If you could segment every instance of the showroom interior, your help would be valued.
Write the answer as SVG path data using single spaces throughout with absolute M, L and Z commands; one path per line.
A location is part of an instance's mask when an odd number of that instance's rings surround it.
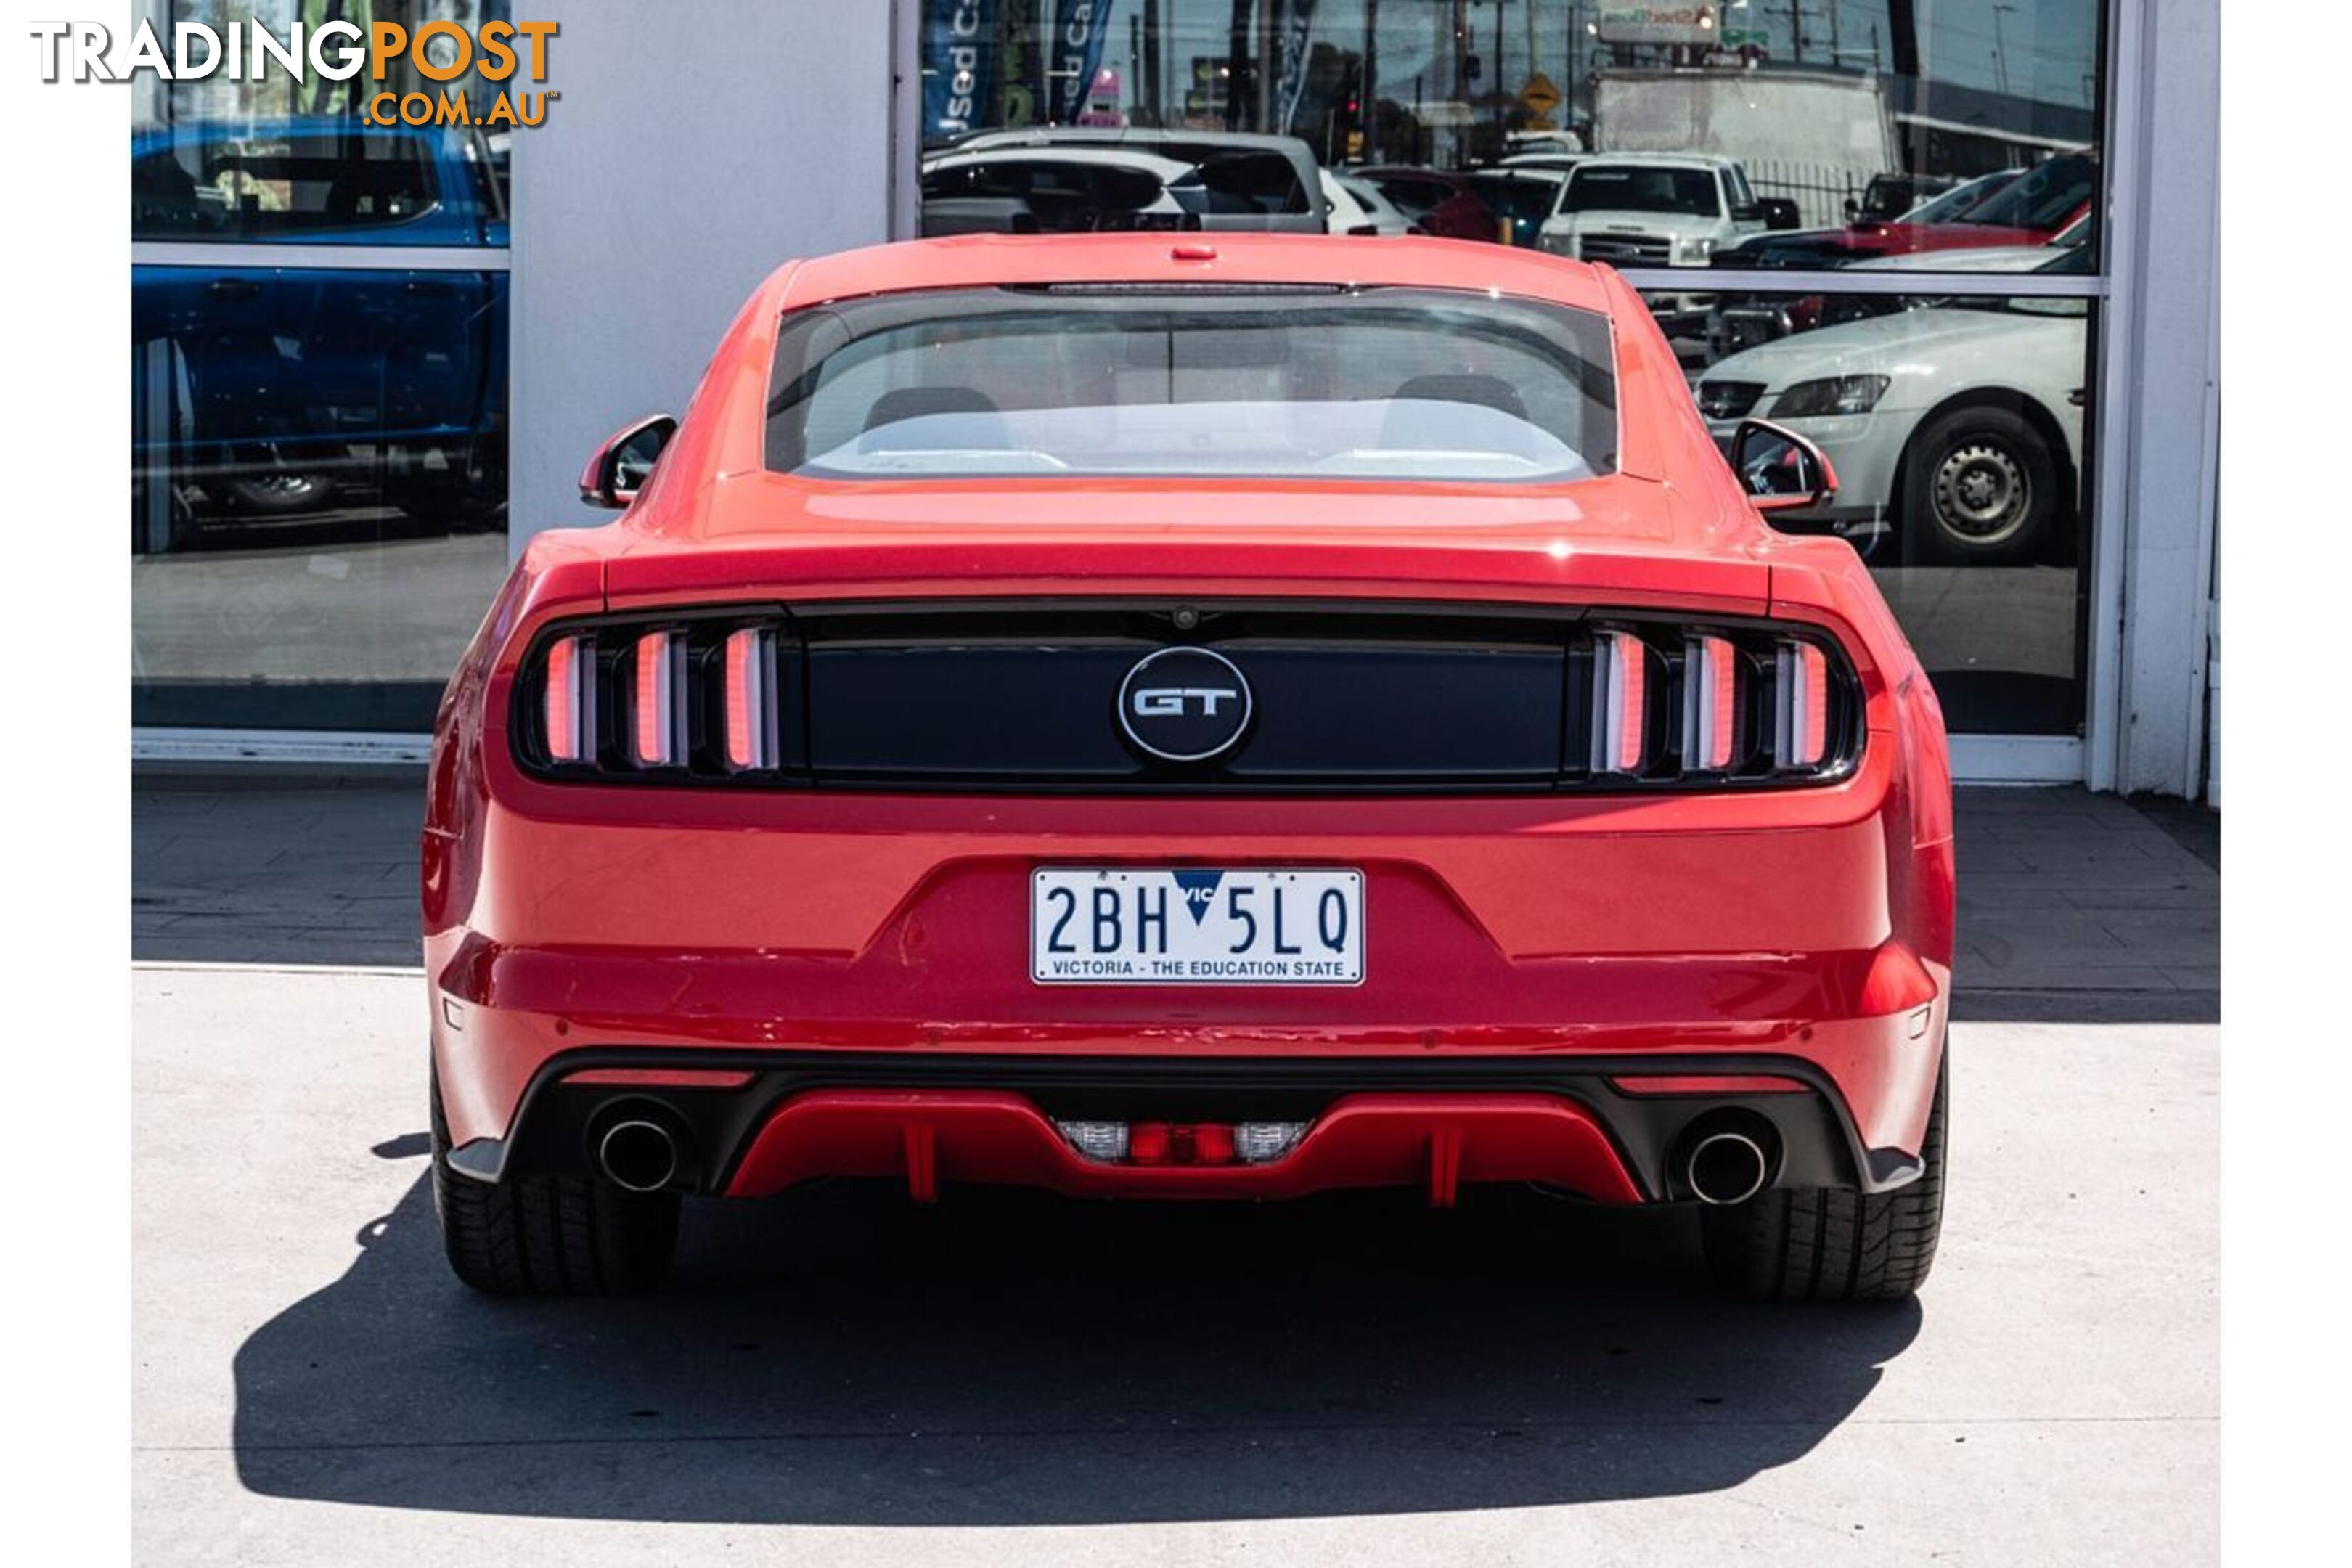
M 410 765 L 422 759 L 440 688 L 509 563 L 534 532 L 609 521 L 577 500 L 580 462 L 604 434 L 646 413 L 683 412 L 706 353 L 754 282 L 784 258 L 959 228 L 1016 162 L 982 153 L 991 133 L 1059 129 L 1295 136 L 1325 175 L 1380 190 L 1428 233 L 1466 211 L 1478 244 L 1540 244 L 1615 157 L 1738 170 L 1716 237 L 1602 250 L 1651 300 L 1710 423 L 1751 412 L 1797 419 L 1839 454 L 1849 482 L 1832 526 L 1860 549 L 1938 687 L 1961 777 L 2218 799 L 2216 161 L 2219 0 L 1772 0 L 1696 5 L 1491 0 L 779 0 L 703 9 L 550 0 L 255 0 L 272 26 L 347 11 L 400 22 L 552 19 L 548 113 L 538 126 L 373 126 L 340 83 L 142 81 L 133 111 L 133 757 L 152 761 Z M 1012 227 L 1042 232 L 1104 218 L 1048 205 L 1033 146 Z M 141 0 L 157 26 L 216 13 L 205 0 Z

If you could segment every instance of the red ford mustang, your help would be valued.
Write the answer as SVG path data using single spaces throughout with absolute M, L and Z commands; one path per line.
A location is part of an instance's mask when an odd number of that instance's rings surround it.
M 1700 1203 L 1713 1272 L 1747 1297 L 1897 1297 L 1927 1275 L 1939 1226 L 1954 879 L 1947 744 L 1929 683 L 1849 545 L 1773 532 L 1759 511 L 1817 503 L 1834 478 L 1803 441 L 1755 423 L 1717 450 L 1641 300 L 1607 268 L 1456 241 L 1117 237 L 910 243 L 784 266 L 730 328 L 683 422 L 649 420 L 606 443 L 582 480 L 586 500 L 627 509 L 612 527 L 537 535 L 467 652 L 440 710 L 423 847 L 436 1202 L 456 1273 L 491 1291 L 612 1292 L 656 1283 L 670 1258 L 684 1194 L 759 1197 L 821 1175 L 886 1178 L 925 1203 L 959 1183 L 1022 1184 L 1088 1197 L 1280 1198 L 1340 1187 L 1411 1186 L 1442 1206 L 1475 1183 L 1532 1183 L 1607 1205 Z

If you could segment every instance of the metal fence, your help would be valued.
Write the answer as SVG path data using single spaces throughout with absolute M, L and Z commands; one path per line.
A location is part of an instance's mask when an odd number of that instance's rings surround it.
M 1751 184 L 1759 197 L 1785 197 L 1795 201 L 1801 228 L 1841 226 L 1846 220 L 1845 201 L 1859 200 L 1868 184 L 1869 174 L 1837 165 L 1768 160 L 1748 160 L 1744 164 Z

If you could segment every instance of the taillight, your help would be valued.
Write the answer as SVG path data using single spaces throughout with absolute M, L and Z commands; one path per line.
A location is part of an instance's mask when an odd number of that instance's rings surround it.
M 1823 637 L 1754 625 L 1719 626 L 1632 616 L 1590 632 L 1583 643 L 1588 672 L 1575 685 L 1569 771 L 1598 787 L 1698 785 L 1806 782 L 1837 776 L 1855 755 L 1861 737 L 1861 693 L 1852 671 Z M 1580 733 L 1584 748 L 1580 769 L 1573 738 Z
M 786 782 L 805 758 L 798 704 L 800 647 L 779 614 L 696 610 L 635 621 L 619 617 L 577 631 L 562 629 L 541 642 L 520 673 L 516 697 L 514 736 L 518 759 L 527 766 L 567 776 L 592 773 L 603 779 L 676 782 L 680 775 L 714 781 Z
M 1773 756 L 1776 766 L 1785 770 L 1814 769 L 1822 765 L 1828 749 L 1830 696 L 1827 660 L 1820 648 L 1809 643 L 1789 640 L 1778 647 Z
M 1595 641 L 1591 754 L 1594 772 L 1633 775 L 1643 771 L 1647 755 L 1650 648 L 1643 639 L 1628 631 L 1601 632 Z
M 1685 766 L 1710 772 L 1726 772 L 1734 765 L 1738 735 L 1741 655 L 1727 638 L 1698 634 L 1685 640 L 1684 660 L 1682 752 Z
M 724 647 L 723 743 L 728 766 L 736 771 L 763 770 L 775 766 L 775 710 L 771 697 L 773 677 L 773 633 L 764 628 L 745 628 L 730 633 Z
M 674 631 L 652 631 L 635 640 L 632 663 L 631 761 L 640 768 L 674 767 L 681 764 L 685 757 L 687 709 L 683 679 L 682 637 Z
M 551 762 L 577 763 L 592 759 L 595 751 L 593 677 L 595 657 L 593 645 L 584 637 L 568 636 L 551 644 L 546 654 L 542 704 L 542 727 L 546 750 Z

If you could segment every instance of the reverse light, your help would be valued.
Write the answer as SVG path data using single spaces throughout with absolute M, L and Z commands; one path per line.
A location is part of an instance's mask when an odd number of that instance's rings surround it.
M 1267 1163 L 1281 1159 L 1301 1142 L 1310 1124 L 1305 1121 L 1254 1121 L 1239 1123 L 1234 1130 L 1234 1145 L 1236 1157 L 1244 1163 Z
M 1129 1126 L 1123 1121 L 1056 1121 L 1055 1125 L 1064 1137 L 1079 1153 L 1091 1160 L 1105 1163 L 1114 1163 L 1126 1159 L 1129 1152 Z
M 1640 773 L 1645 760 L 1647 733 L 1648 647 L 1641 638 L 1629 632 L 1612 631 L 1601 633 L 1595 641 L 1591 754 L 1595 772 L 1625 774 Z
M 1732 767 L 1737 751 L 1739 708 L 1739 656 L 1728 639 L 1703 635 L 1690 637 L 1685 644 L 1682 755 L 1685 767 L 1720 773 Z
M 1784 769 L 1810 769 L 1822 765 L 1827 752 L 1829 691 L 1827 662 L 1821 649 L 1809 643 L 1788 639 L 1780 644 L 1777 652 L 1773 722 L 1775 766 Z
M 775 765 L 774 706 L 771 699 L 774 671 L 773 634 L 765 628 L 745 628 L 730 634 L 724 646 L 724 743 L 728 765 L 737 771 L 766 769 Z
M 591 759 L 594 752 L 593 689 L 593 651 L 586 637 L 571 637 L 559 639 L 548 647 L 543 690 L 543 731 L 549 760 L 560 763 L 579 763 Z
M 683 638 L 674 631 L 654 631 L 640 636 L 635 644 L 632 683 L 631 761 L 639 768 L 675 767 L 684 761 L 687 712 L 684 693 Z

